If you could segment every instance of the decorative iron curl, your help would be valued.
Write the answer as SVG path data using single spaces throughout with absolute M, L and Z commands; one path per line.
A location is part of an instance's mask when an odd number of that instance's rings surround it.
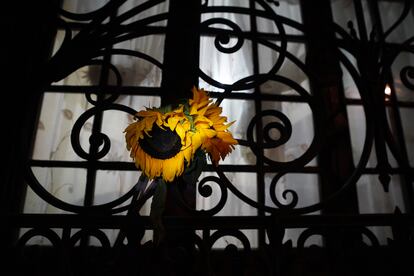
M 152 64 L 161 70 L 163 69 L 163 64 L 159 61 L 153 57 L 141 52 L 127 49 L 121 49 L 115 48 L 117 49 L 111 49 L 108 51 L 98 51 L 94 57 L 94 58 L 108 54 L 112 56 L 115 55 L 119 55 L 135 57 L 146 61 Z M 121 87 L 123 82 L 121 74 L 116 66 L 111 63 L 104 63 L 103 60 L 93 59 L 86 65 L 97 65 L 104 66 L 102 65 L 108 66 L 108 69 L 112 71 L 115 75 L 116 81 L 116 87 Z M 91 98 L 91 93 L 86 93 L 85 95 L 88 101 L 89 102 L 94 105 L 105 104 L 114 102 L 119 96 L 119 94 L 113 93 L 108 97 L 103 99 L 95 100 Z
M 114 214 L 126 211 L 130 209 L 139 210 L 149 198 L 153 195 L 154 189 L 152 184 L 144 191 L 145 187 L 141 187 L 140 181 L 135 185 L 126 193 L 120 197 L 110 202 L 101 205 L 85 206 L 81 206 L 68 203 L 59 199 L 45 189 L 35 176 L 31 167 L 27 164 L 25 173 L 25 177 L 28 184 L 38 196 L 42 198 L 46 202 L 62 210 L 75 213 L 103 213 Z M 90 137 L 91 143 L 95 143 L 98 145 L 103 145 L 102 149 L 98 152 L 97 156 L 92 156 L 82 149 L 79 139 L 81 128 L 90 117 L 94 116 L 97 111 L 98 107 L 93 107 L 82 114 L 76 122 L 72 130 L 71 137 L 72 146 L 77 154 L 84 159 L 93 161 L 102 157 L 109 151 L 110 145 L 109 139 L 105 134 L 99 133 L 98 135 Z M 112 103 L 100 108 L 99 112 L 107 110 L 119 110 L 133 115 L 137 114 L 135 110 L 126 106 Z M 124 206 L 118 207 L 136 194 L 139 193 L 140 197 L 133 201 L 129 204 Z
M 204 178 L 198 183 L 198 190 L 201 196 L 205 197 L 206 198 L 211 196 L 212 194 L 212 190 L 211 185 L 210 185 L 206 183 L 212 182 L 216 183 L 219 187 L 221 192 L 221 195 L 218 203 L 214 207 L 209 210 L 204 210 L 196 211 L 202 214 L 207 216 L 211 216 L 216 214 L 220 211 L 221 211 L 225 204 L 227 200 L 228 194 L 227 189 L 222 181 L 218 177 L 214 176 L 208 176 Z
M 228 19 L 222 18 L 212 18 L 202 22 L 200 27 L 208 29 L 208 26 L 216 24 L 220 24 L 225 25 L 231 28 L 231 30 L 223 29 L 216 29 L 220 32 L 215 38 L 214 43 L 216 48 L 220 51 L 228 54 L 236 52 L 241 49 L 244 43 L 244 37 L 240 34 L 242 34 L 242 30 L 237 24 L 232 21 Z M 230 37 L 235 37 L 237 40 L 236 44 L 230 47 L 223 47 L 230 42 Z
M 196 210 L 187 205 L 179 191 L 172 190 L 176 193 L 178 199 L 179 199 L 178 203 L 193 215 L 202 216 L 211 216 L 215 215 L 222 210 L 227 200 L 228 194 L 227 189 L 221 179 L 215 176 L 207 176 L 200 180 L 197 185 L 199 194 L 204 197 L 207 198 L 212 195 L 212 186 L 207 183 L 213 182 L 220 187 L 221 195 L 218 203 L 209 210 Z
M 103 66 L 104 64 L 109 67 L 107 68 L 115 74 L 116 82 L 116 86 L 121 88 L 122 84 L 122 77 L 119 71 L 116 66 L 111 63 L 105 63 L 101 60 L 97 60 L 95 59 L 90 61 L 87 65 L 96 65 Z M 94 100 L 92 97 L 92 93 L 85 93 L 85 96 L 88 102 L 94 105 L 99 105 L 114 102 L 119 96 L 120 95 L 114 93 L 112 94 L 108 97 L 107 98 Z
M 277 118 L 282 122 L 271 122 L 267 124 L 263 127 L 263 133 L 265 142 L 260 146 L 263 148 L 275 148 L 284 144 L 290 139 L 292 132 L 292 127 L 291 123 L 289 119 L 286 115 L 281 112 L 277 110 L 264 110 L 253 117 L 248 126 L 247 131 L 247 138 L 248 142 L 252 145 L 256 145 L 253 136 L 254 132 L 254 128 L 258 121 L 262 119 L 267 116 L 271 116 Z M 270 134 L 273 129 L 275 129 L 280 133 L 280 137 L 277 139 L 272 138 Z M 256 146 L 252 146 L 252 149 L 256 150 L 257 148 Z
M 96 9 L 96 10 L 81 14 L 77 13 L 70 12 L 66 10 L 62 9 L 59 10 L 60 15 L 61 15 L 69 19 L 79 21 L 87 21 L 95 19 L 96 20 L 100 19 L 104 19 L 108 17 L 114 9 L 116 9 L 123 4 L 126 0 L 121 0 L 119 1 L 110 1 L 101 7 Z
M 224 84 L 212 79 L 200 70 L 199 74 L 202 79 L 212 85 L 224 89 L 224 92 L 217 98 L 216 103 L 219 104 L 234 91 L 252 89 L 262 84 L 267 81 L 272 81 L 279 82 L 292 88 L 307 102 L 311 104 L 315 103 L 310 94 L 300 85 L 294 81 L 281 75 L 276 74 L 280 67 L 277 62 L 267 73 L 251 75 L 237 81 L 230 85 L 228 84 Z M 286 51 L 282 52 L 283 48 L 263 39 L 256 38 L 259 43 L 271 49 L 280 53 L 279 60 L 283 54 L 283 61 L 287 58 L 291 62 L 297 66 L 305 75 L 312 79 L 316 77 L 313 72 L 309 70 L 303 62 L 291 53 Z M 313 112 L 318 111 L 318 109 L 314 109 Z
M 390 128 L 388 120 L 386 118 L 386 112 L 384 102 L 375 96 L 368 96 L 369 93 L 377 93 L 383 97 L 383 93 L 386 83 L 392 75 L 392 65 L 400 54 L 406 52 L 413 54 L 414 52 L 413 46 L 414 36 L 407 39 L 404 42 L 392 45 L 386 41 L 389 36 L 406 19 L 410 12 L 412 1 L 405 0 L 403 10 L 400 15 L 395 21 L 387 30 L 383 32 L 378 24 L 374 25 L 368 41 L 360 41 L 355 37 L 344 34 L 344 30 L 340 27 L 336 26 L 336 32 L 344 38 L 338 41 L 338 47 L 346 50 L 354 56 L 358 60 L 360 56 L 366 54 L 368 49 L 374 53 L 369 59 L 368 63 L 373 61 L 379 69 L 373 76 L 382 86 L 379 90 L 365 83 L 363 85 L 365 89 L 359 90 L 365 106 L 369 104 L 374 104 L 375 109 L 374 113 L 379 114 L 377 119 L 367 122 L 367 124 L 373 124 L 377 130 L 373 139 L 375 139 L 375 148 L 378 161 L 376 168 L 379 172 L 378 178 L 383 187 L 384 191 L 388 193 L 390 178 L 388 171 L 391 167 L 386 149 L 387 143 L 399 165 L 405 166 L 398 149 L 394 142 L 393 135 L 390 134 Z M 409 89 L 414 90 L 414 84 L 412 81 L 414 75 L 413 70 L 414 66 L 410 65 L 403 68 L 400 72 L 400 77 L 403 84 Z M 359 67 L 362 70 L 361 75 L 368 72 L 363 72 L 366 68 Z M 370 48 L 360 47 L 365 44 Z M 366 117 L 369 115 L 365 112 Z
M 137 200 L 125 206 L 117 207 L 128 200 L 136 194 L 137 190 L 137 184 L 132 187 L 129 191 L 120 197 L 110 202 L 103 204 L 99 205 L 87 206 L 82 206 L 71 204 L 59 199 L 45 189 L 35 176 L 31 167 L 27 166 L 25 174 L 25 178 L 28 184 L 36 194 L 46 202 L 55 207 L 65 211 L 82 214 L 101 213 L 114 214 L 123 212 L 129 210 L 131 207 L 135 210 L 141 208 L 147 199 L 148 200 L 153 194 L 153 187 L 148 188 L 142 196 Z
M 329 233 L 325 230 L 327 229 L 315 228 L 307 228 L 300 234 L 298 239 L 297 242 L 297 247 L 300 248 L 304 248 L 305 246 L 306 241 L 312 236 L 318 235 L 320 236 L 324 236 L 328 234 Z M 315 246 L 317 245 L 313 245 L 311 246 Z
M 279 173 L 272 179 L 269 190 L 272 201 L 277 207 L 281 209 L 286 208 L 293 208 L 297 205 L 298 201 L 298 195 L 296 191 L 289 189 L 284 190 L 282 193 L 282 197 L 286 200 L 287 200 L 287 195 L 291 194 L 292 198 L 290 202 L 291 203 L 283 204 L 281 203 L 276 196 L 276 188 L 277 184 L 281 178 L 286 174 L 284 173 Z
M 412 90 L 414 90 L 414 66 L 405 66 L 400 72 L 400 77 L 403 84 L 408 88 Z
M 246 252 L 250 252 L 251 250 L 250 242 L 249 241 L 245 234 L 239 230 L 218 230 L 212 234 L 210 238 L 210 240 L 209 247 L 212 248 L 216 241 L 221 238 L 227 236 L 231 236 L 237 239 L 242 243 L 243 247 L 243 248 Z M 225 248 L 230 247 L 227 249 L 231 250 L 234 248 L 238 249 L 234 245 L 230 244 Z
M 389 75 L 392 65 L 400 54 L 404 52 L 407 52 L 411 54 L 414 54 L 413 44 L 414 40 L 414 36 L 409 38 L 396 47 L 390 50 L 386 44 L 386 40 L 403 22 L 410 14 L 410 12 L 412 5 L 412 1 L 408 0 L 404 0 L 404 6 L 402 11 L 399 17 L 395 21 L 384 33 L 379 35 L 378 41 L 380 47 L 382 47 L 379 58 L 380 62 L 379 63 L 381 70 L 380 76 L 384 80 L 388 79 Z M 400 72 L 400 76 L 401 80 L 406 87 L 414 91 L 414 84 L 412 79 L 414 79 L 414 67 L 410 65 L 403 68 Z M 374 33 L 379 31 L 374 28 L 371 34 L 371 40 L 375 39 Z
M 323 237 L 327 237 L 332 236 L 337 234 L 335 230 L 335 232 L 333 232 L 334 229 L 323 228 L 317 227 L 313 227 L 315 228 L 308 228 L 303 231 L 299 236 L 297 243 L 297 247 L 300 248 L 304 248 L 306 242 L 310 237 L 315 235 L 319 235 Z M 365 236 L 369 239 L 370 242 L 372 247 L 379 247 L 379 243 L 378 239 L 372 232 L 372 231 L 365 227 L 354 227 L 352 228 L 342 228 L 341 230 L 342 234 L 344 234 L 348 232 L 350 233 L 354 233 L 361 234 Z M 347 246 L 346 243 L 345 246 Z
M 413 44 L 414 40 L 414 36 L 413 36 L 397 47 L 392 51 L 386 55 L 382 58 L 380 63 L 381 67 L 381 78 L 385 80 L 388 79 L 390 70 L 393 64 L 402 53 L 414 54 L 414 46 Z M 400 78 L 404 86 L 411 90 L 414 90 L 414 66 L 408 65 L 401 69 L 400 74 Z
M 32 260 L 32 257 L 26 254 L 27 242 L 32 238 L 38 236 L 43 237 L 49 240 L 52 245 L 54 252 L 59 252 L 62 247 L 62 241 L 58 234 L 49 228 L 37 227 L 29 230 L 23 234 L 17 242 L 16 247 L 18 253 L 20 258 L 26 261 L 31 262 L 37 261 L 40 259 Z M 52 259 L 47 258 L 49 262 L 55 260 L 52 256 Z
M 289 119 L 281 112 L 277 110 L 264 110 L 253 117 L 248 126 L 247 131 L 247 141 L 249 146 L 256 156 L 260 156 L 263 160 L 266 163 L 273 166 L 278 166 L 282 170 L 288 170 L 298 166 L 303 166 L 310 162 L 316 155 L 321 142 L 317 133 L 317 131 L 308 149 L 299 157 L 291 161 L 283 162 L 273 160 L 265 156 L 262 150 L 266 148 L 276 148 L 286 143 L 290 139 L 292 131 L 292 126 Z M 254 128 L 257 122 L 267 116 L 272 116 L 280 120 L 282 123 L 273 122 L 268 125 L 264 126 L 265 136 L 266 143 L 261 144 L 254 141 Z M 280 133 L 279 139 L 271 139 L 269 132 L 272 129 L 277 129 Z
M 383 36 L 383 40 L 384 42 L 386 38 L 402 23 L 409 14 L 410 13 L 411 1 L 409 0 L 405 0 L 404 3 L 404 7 L 400 15 L 393 24 L 393 25 L 390 26 L 389 29 L 384 32 Z
M 97 229 L 88 229 L 84 228 L 86 229 L 82 229 L 77 232 L 71 237 L 69 242 L 70 246 L 74 247 L 76 243 L 85 237 L 94 237 L 99 240 L 103 249 L 110 249 L 111 245 L 109 240 L 105 233 L 101 230 Z
M 236 12 L 240 14 L 250 15 L 252 12 L 259 17 L 263 17 L 268 19 L 272 19 L 277 29 L 280 36 L 280 44 L 279 46 L 269 42 L 249 33 L 243 32 L 239 26 L 234 22 L 224 18 L 217 18 L 209 19 L 201 23 L 201 31 L 207 33 L 212 33 L 217 35 L 215 39 L 215 47 L 220 51 L 227 54 L 236 52 L 242 47 L 245 39 L 255 41 L 277 51 L 278 55 L 277 59 L 270 70 L 265 75 L 269 75 L 275 74 L 281 67 L 285 60 L 287 53 L 287 39 L 284 24 L 293 24 L 297 27 L 294 23 L 297 22 L 283 20 L 275 12 L 265 1 L 257 0 L 256 3 L 262 6 L 263 10 L 256 10 L 252 11 L 251 9 L 220 6 L 214 7 L 206 7 L 201 11 L 204 13 L 220 11 L 226 13 L 231 13 Z M 200 77 L 209 84 L 219 88 L 225 89 L 225 91 L 230 91 L 250 89 L 263 83 L 266 79 L 257 74 L 249 76 L 245 79 L 237 81 L 232 84 L 223 84 L 209 76 L 200 69 L 199 72 Z M 208 26 L 213 24 L 223 24 L 229 26 L 231 30 L 212 28 Z M 230 37 L 234 37 L 238 39 L 235 45 L 227 48 L 222 45 L 230 43 Z
M 367 237 L 370 242 L 372 247 L 379 247 L 380 245 L 378 238 L 375 235 L 371 230 L 365 227 L 361 227 L 356 230 L 362 234 Z
M 104 20 L 113 15 L 118 8 L 126 0 L 110 1 L 105 5 L 99 9 L 90 13 L 82 14 L 78 14 L 65 11 L 61 11 L 61 15 L 69 19 L 83 21 L 91 20 L 91 22 L 85 25 L 72 39 L 70 29 L 67 24 L 62 18 L 58 18 L 59 24 L 65 28 L 65 38 L 61 46 L 55 54 L 46 65 L 44 78 L 38 81 L 46 88 L 51 82 L 61 80 L 74 71 L 88 63 L 92 59 L 100 55 L 103 49 L 108 48 L 118 43 L 135 38 L 153 34 L 164 33 L 165 30 L 154 29 L 150 24 L 158 22 L 167 19 L 169 13 L 163 13 L 135 21 L 131 23 L 121 24 L 125 21 L 157 5 L 166 0 L 149 0 L 134 7 L 124 13 L 114 17 L 107 23 L 103 24 Z
M 110 140 L 108 136 L 102 133 L 98 133 L 91 135 L 90 139 L 90 144 L 93 144 L 97 146 L 96 148 L 103 147 L 95 154 L 97 155 L 92 156 L 83 149 L 80 143 L 80 132 L 83 126 L 87 121 L 90 118 L 94 116 L 98 113 L 107 110 L 118 110 L 123 111 L 132 115 L 136 114 L 135 110 L 129 107 L 123 105 L 117 104 L 109 104 L 102 107 L 93 107 L 81 114 L 75 123 L 72 129 L 71 136 L 71 143 L 74 150 L 77 155 L 82 158 L 87 160 L 91 159 L 100 159 L 108 153 L 110 149 Z
M 110 49 L 109 52 L 110 55 L 124 55 L 136 57 L 144 60 L 151 63 L 156 66 L 160 69 L 162 70 L 163 68 L 163 64 L 159 61 L 153 57 L 141 52 L 127 49 L 121 49 L 115 48 L 117 49 Z M 102 54 L 104 54 L 103 51 Z
M 52 230 L 48 228 L 33 228 L 23 234 L 20 238 L 17 243 L 17 248 L 19 248 L 23 249 L 28 241 L 32 238 L 36 236 L 41 236 L 47 238 L 55 248 L 59 248 L 62 244 L 62 242 L 59 236 Z
M 372 122 L 374 114 L 372 104 L 369 97 L 369 93 L 366 93 L 366 84 L 359 75 L 358 71 L 356 69 L 343 53 L 339 52 L 339 56 L 340 60 L 349 72 L 360 92 L 364 110 L 366 127 L 364 144 L 359 162 L 356 164 L 355 169 L 341 188 L 322 201 L 308 206 L 296 208 L 274 208 L 258 202 L 250 198 L 238 190 L 238 189 L 227 177 L 220 166 L 215 167 L 216 172 L 220 178 L 225 184 L 230 191 L 244 202 L 257 209 L 274 214 L 305 214 L 320 210 L 354 186 L 362 175 L 363 171 L 367 164 L 369 159 L 373 143 L 374 135 L 374 130 Z M 306 153 L 300 157 L 299 161 L 293 160 L 289 164 L 269 162 L 273 160 L 267 160 L 263 158 L 265 162 L 272 164 L 270 165 L 276 164 L 280 167 L 282 171 L 289 171 L 291 167 L 292 162 L 296 162 L 292 168 L 306 164 L 311 160 L 306 154 L 314 154 L 314 150 L 309 151 L 313 144 L 316 148 L 315 140 L 319 140 L 319 143 L 324 142 L 316 138 L 321 126 L 316 126 L 317 130 L 315 134 L 314 140 Z M 315 107 L 314 103 L 310 104 L 315 116 L 318 116 L 318 111 Z M 251 135 L 250 140 L 254 140 L 252 134 L 247 135 Z M 252 148 L 257 150 L 257 146 L 252 146 Z M 264 156 L 258 151 L 257 151 L 261 157 Z M 308 95 L 306 96 L 310 98 L 312 96 Z
M 68 43 L 71 41 L 72 37 L 72 31 L 66 21 L 60 18 L 58 18 L 57 21 L 59 25 L 63 27 L 64 31 L 64 37 L 62 43 L 57 51 L 58 51 Z
M 79 242 L 82 243 L 83 240 L 92 237 L 96 238 L 100 242 L 100 247 L 103 250 L 101 254 L 97 254 L 92 258 L 87 252 L 83 251 L 80 252 L 82 262 L 89 265 L 100 265 L 103 263 L 107 263 L 111 258 L 110 254 L 104 254 L 111 249 L 111 245 L 108 237 L 102 230 L 94 228 L 83 228 L 70 237 L 68 244 L 70 249 L 75 249 L 75 245 Z

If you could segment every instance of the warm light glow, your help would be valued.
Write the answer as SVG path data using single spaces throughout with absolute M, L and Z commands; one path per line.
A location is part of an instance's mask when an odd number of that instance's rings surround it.
M 387 84 L 384 91 L 385 95 L 390 96 L 391 94 L 391 89 L 389 85 Z

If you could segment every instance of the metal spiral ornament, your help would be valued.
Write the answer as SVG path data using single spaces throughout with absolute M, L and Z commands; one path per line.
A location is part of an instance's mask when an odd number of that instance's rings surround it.
M 283 190 L 282 195 L 283 199 L 287 200 L 289 194 L 291 197 L 290 203 L 284 204 L 282 204 L 278 198 L 276 196 L 276 187 L 279 182 L 279 180 L 286 174 L 282 173 L 277 173 L 273 178 L 270 185 L 269 190 L 270 196 L 273 203 L 280 209 L 287 208 L 287 209 L 296 207 L 299 198 L 297 192 L 293 190 L 289 189 Z
M 237 52 L 243 47 L 245 40 L 248 40 L 262 44 L 263 40 L 248 34 L 241 29 L 237 24 L 230 20 L 225 18 L 213 18 L 205 21 L 200 24 L 201 33 L 210 33 L 215 35 L 214 45 L 219 52 L 226 54 L 231 54 Z M 268 19 L 272 19 L 275 26 L 280 37 L 279 45 L 265 43 L 264 46 L 272 48 L 276 47 L 278 50 L 278 55 L 276 60 L 270 69 L 266 74 L 270 76 L 278 72 L 285 60 L 287 51 L 287 41 L 284 23 L 271 7 L 265 2 L 261 0 L 257 0 L 257 4 L 261 6 L 263 10 L 256 9 L 252 11 L 251 9 L 245 8 L 240 8 L 239 11 L 240 14 L 250 15 L 252 12 L 259 17 L 262 17 Z M 227 91 L 232 91 L 245 90 L 261 84 L 267 80 L 263 78 L 260 73 L 249 76 L 242 80 L 239 80 L 233 83 L 222 83 L 214 79 L 200 69 L 199 73 L 200 77 L 209 84 Z M 202 14 L 207 14 L 215 12 L 232 12 L 231 8 L 222 6 L 216 7 L 206 6 L 202 8 Z M 229 27 L 227 28 L 216 28 L 210 27 L 215 24 L 219 24 Z M 233 37 L 236 41 L 233 46 L 227 46 Z
M 400 77 L 403 84 L 409 89 L 414 91 L 414 66 L 405 66 L 400 72 Z
M 187 205 L 182 196 L 179 192 L 175 194 L 179 200 L 178 204 L 179 204 L 192 214 L 198 216 L 206 216 L 206 217 L 215 215 L 220 212 L 223 208 L 227 201 L 228 196 L 228 192 L 226 187 L 222 180 L 218 177 L 214 176 L 207 176 L 203 178 L 196 184 L 198 192 L 202 197 L 207 198 L 211 197 L 213 193 L 212 184 L 210 183 L 214 183 L 219 187 L 220 191 L 220 197 L 218 202 L 214 206 L 207 210 L 204 209 L 200 210 L 196 210 Z

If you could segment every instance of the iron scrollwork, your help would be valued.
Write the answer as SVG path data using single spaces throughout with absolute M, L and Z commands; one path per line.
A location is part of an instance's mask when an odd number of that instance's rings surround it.
M 244 90 L 256 89 L 268 81 L 280 83 L 292 89 L 297 95 L 297 99 L 308 106 L 312 113 L 316 131 L 307 149 L 297 158 L 285 162 L 274 160 L 266 154 L 265 150 L 280 148 L 293 138 L 292 123 L 288 116 L 281 111 L 275 109 L 261 110 L 251 118 L 246 127 L 246 139 L 239 139 L 240 146 L 248 148 L 266 166 L 277 168 L 277 174 L 272 178 L 268 192 L 274 206 L 269 206 L 244 194 L 229 178 L 221 166 L 216 169 L 217 176 L 210 176 L 200 179 L 197 185 L 197 191 L 203 198 L 209 198 L 212 194 L 212 185 L 218 186 L 221 195 L 215 206 L 208 210 L 193 210 L 183 202 L 179 202 L 196 217 L 213 217 L 223 210 L 230 193 L 260 212 L 268 213 L 273 216 L 306 214 L 321 210 L 356 184 L 366 168 L 373 144 L 381 140 L 388 143 L 392 152 L 402 167 L 407 166 L 398 155 L 398 147 L 394 145 L 392 136 L 387 122 L 375 123 L 374 115 L 384 106 L 374 97 L 378 97 L 357 68 L 344 54 L 339 53 L 339 59 L 353 79 L 360 94 L 365 116 L 366 128 L 362 153 L 352 173 L 340 189 L 321 201 L 308 206 L 299 207 L 299 195 L 294 189 L 287 189 L 282 192 L 282 197 L 286 200 L 290 198 L 289 203 L 283 203 L 276 194 L 276 188 L 281 178 L 296 168 L 304 168 L 317 156 L 326 138 L 322 134 L 325 128 L 317 101 L 310 91 L 295 81 L 280 74 L 280 70 L 286 61 L 293 63 L 311 82 L 315 80 L 314 74 L 305 63 L 288 51 L 287 27 L 304 33 L 304 25 L 276 13 L 277 9 L 270 6 L 278 1 L 256 0 L 256 8 L 212 6 L 206 0 L 200 9 L 203 15 L 218 13 L 233 13 L 271 20 L 277 32 L 278 43 L 274 43 L 252 32 L 244 31 L 237 23 L 226 18 L 214 17 L 201 22 L 199 30 L 202 34 L 214 35 L 214 47 L 220 52 L 227 55 L 240 51 L 247 41 L 266 47 L 277 54 L 277 59 L 267 72 L 258 72 L 230 83 L 222 83 L 210 76 L 200 68 L 199 77 L 210 85 L 223 91 L 216 96 L 218 104 L 233 93 Z M 156 59 L 144 53 L 125 49 L 104 49 L 117 43 L 152 34 L 163 34 L 165 30 L 150 25 L 168 19 L 168 14 L 164 13 L 127 23 L 126 21 L 164 1 L 152 0 L 143 3 L 120 15 L 114 15 L 113 11 L 120 7 L 125 1 L 110 1 L 98 10 L 85 14 L 75 14 L 63 10 L 59 13 L 65 18 L 77 21 L 90 22 L 73 38 L 67 21 L 57 18 L 61 27 L 65 29 L 65 36 L 62 45 L 47 65 L 42 83 L 46 88 L 51 82 L 61 80 L 72 72 L 86 65 L 95 65 L 104 66 L 115 75 L 116 83 L 112 91 L 121 87 L 123 83 L 122 77 L 117 67 L 109 62 L 104 63 L 97 58 L 113 55 L 122 55 L 142 59 L 162 70 L 164 65 Z M 43 187 L 34 174 L 32 169 L 29 165 L 26 172 L 28 185 L 46 202 L 64 211 L 82 214 L 118 214 L 126 211 L 138 212 L 154 192 L 154 183 L 144 183 L 140 180 L 127 193 L 108 203 L 100 205 L 84 206 L 73 205 L 56 198 Z M 80 133 L 82 128 L 89 119 L 99 117 L 105 112 L 113 110 L 133 115 L 137 112 L 129 107 L 115 103 L 119 96 L 116 92 L 99 94 L 97 98 L 93 98 L 91 93 L 85 93 L 86 99 L 93 107 L 87 110 L 78 118 L 71 131 L 71 144 L 76 154 L 81 158 L 94 164 L 107 155 L 111 147 L 111 142 L 108 136 L 98 127 L 90 137 L 90 145 L 97 150 L 89 153 L 80 143 Z M 241 230 L 220 230 L 203 238 L 195 237 L 195 243 L 206 256 L 217 240 L 225 236 L 232 236 L 239 240 L 246 251 L 251 251 L 250 242 Z M 410 38 L 390 54 L 378 50 L 382 70 L 378 79 L 385 80 L 392 64 L 401 52 L 414 53 L 413 44 L 414 38 Z M 339 26 L 334 26 L 338 37 L 338 48 L 347 50 L 355 56 L 360 55 L 360 41 L 353 30 L 350 35 Z M 31 237 L 41 235 L 49 239 L 54 246 L 61 246 L 60 238 L 52 231 L 35 229 L 29 231 L 19 239 L 22 247 Z M 108 239 L 102 231 L 96 229 L 88 231 L 82 230 L 70 238 L 72 247 L 81 237 L 87 235 L 97 237 L 105 249 L 110 247 Z M 409 89 L 413 90 L 414 68 L 406 65 L 400 72 L 402 82 Z M 407 5 L 401 16 L 392 27 L 383 34 L 382 41 L 370 41 L 374 44 L 385 45 L 385 39 L 407 15 Z M 315 234 L 326 234 L 319 228 L 307 230 L 299 237 L 299 247 L 303 247 L 308 237 Z M 365 235 L 373 246 L 378 246 L 378 240 L 367 228 L 358 228 L 359 233 Z M 376 148 L 378 156 L 387 156 L 385 146 Z M 387 157 L 381 161 L 386 175 L 389 167 Z M 135 242 L 134 234 L 123 233 Z M 263 142 L 257 138 L 256 132 L 261 132 Z M 278 138 L 272 138 L 272 130 L 279 134 Z M 143 226 L 138 234 L 140 240 L 143 235 Z M 378 131 L 379 127 L 384 125 L 385 129 Z M 271 119 L 268 123 L 262 124 L 266 119 Z M 110 17 L 108 24 L 103 22 Z M 235 249 L 229 245 L 230 251 Z
M 286 85 L 298 94 L 301 101 L 308 104 L 314 116 L 315 134 L 307 150 L 299 157 L 291 161 L 280 162 L 267 157 L 263 149 L 275 149 L 285 144 L 291 139 L 292 131 L 292 125 L 288 117 L 279 110 L 267 110 L 259 111 L 251 120 L 247 128 L 247 140 L 239 140 L 240 145 L 249 147 L 254 154 L 266 165 L 278 168 L 279 174 L 272 180 L 269 191 L 272 201 L 277 207 L 266 206 L 262 203 L 248 197 L 241 192 L 227 177 L 223 170 L 219 166 L 216 171 L 220 178 L 226 185 L 229 190 L 243 201 L 253 207 L 266 212 L 277 214 L 302 214 L 320 210 L 351 187 L 355 185 L 368 161 L 371 147 L 373 142 L 373 129 L 369 123 L 372 119 L 371 114 L 372 107 L 368 98 L 364 94 L 367 87 L 352 64 L 342 54 L 340 58 L 353 78 L 364 100 L 364 109 L 366 116 L 366 135 L 362 155 L 354 171 L 341 189 L 322 201 L 308 206 L 297 207 L 298 195 L 294 190 L 287 190 L 281 193 L 285 200 L 288 193 L 293 197 L 289 204 L 283 205 L 277 198 L 275 194 L 275 188 L 278 181 L 285 173 L 292 169 L 306 166 L 318 153 L 325 137 L 320 135 L 325 127 L 315 97 L 301 85 L 293 80 L 283 76 L 279 72 L 283 63 L 288 60 L 297 66 L 297 69 L 303 72 L 311 82 L 317 78 L 305 63 L 288 51 L 287 44 L 286 26 L 293 28 L 300 32 L 304 32 L 303 25 L 277 14 L 265 1 L 256 1 L 260 9 L 218 6 L 204 7 L 202 12 L 207 14 L 217 12 L 230 13 L 234 12 L 245 15 L 254 15 L 259 18 L 271 19 L 278 33 L 279 43 L 275 43 L 255 35 L 250 32 L 244 31 L 234 22 L 228 19 L 209 19 L 201 23 L 203 33 L 216 35 L 214 42 L 216 49 L 223 54 L 230 54 L 240 50 L 246 39 L 266 47 L 277 53 L 277 59 L 269 71 L 265 73 L 258 72 L 231 83 L 222 83 L 213 79 L 200 69 L 200 78 L 210 85 L 224 90 L 218 97 L 218 103 L 235 91 L 245 90 L 255 88 L 268 81 L 274 81 Z M 272 117 L 276 119 L 262 126 L 263 141 L 254 141 L 257 122 L 262 122 L 265 117 Z M 230 38 L 236 39 L 234 45 L 226 48 L 222 45 L 230 42 Z M 279 133 L 278 139 L 272 139 L 270 133 L 273 129 Z M 229 28 L 213 28 L 214 23 L 221 23 Z
M 162 70 L 163 64 L 156 59 L 142 52 L 133 50 L 116 48 L 105 49 L 117 43 L 152 34 L 164 34 L 166 29 L 152 27 L 151 24 L 164 21 L 167 17 L 167 13 L 163 13 L 130 22 L 127 21 L 165 1 L 155 0 L 144 2 L 121 14 L 115 16 L 114 12 L 127 1 L 110 1 L 96 10 L 82 14 L 73 13 L 62 9 L 59 11 L 60 15 L 56 20 L 65 32 L 63 41 L 56 53 L 51 57 L 44 70 L 44 79 L 39 81 L 46 88 L 53 82 L 63 79 L 73 72 L 84 66 L 98 66 L 105 67 L 115 75 L 115 86 L 110 87 L 112 92 L 122 87 L 123 83 L 122 76 L 117 67 L 108 61 L 104 62 L 102 58 L 109 55 L 120 55 L 132 57 L 144 60 Z M 130 107 L 114 103 L 120 97 L 118 93 L 110 92 L 108 95 L 103 87 L 96 89 L 104 92 L 96 92 L 97 97 L 92 97 L 92 92 L 86 92 L 85 96 L 87 100 L 93 107 L 85 111 L 76 121 L 71 131 L 70 140 L 75 153 L 80 157 L 91 162 L 95 162 L 107 155 L 111 147 L 110 138 L 98 128 L 94 130 L 89 139 L 90 146 L 97 150 L 89 152 L 81 146 L 80 137 L 81 130 L 88 120 L 101 116 L 105 112 L 111 110 L 119 111 L 134 116 L 137 112 Z M 142 206 L 144 198 L 148 199 L 151 194 L 151 188 L 146 196 L 140 198 L 140 203 L 132 203 L 128 206 L 119 206 L 133 197 L 138 188 L 137 184 L 119 198 L 105 204 L 89 206 L 83 206 L 70 204 L 59 199 L 47 191 L 37 179 L 29 165 L 26 172 L 28 184 L 41 198 L 50 204 L 62 210 L 77 213 L 92 213 L 101 212 L 114 214 L 123 212 L 130 207 Z M 68 21 L 63 19 L 68 19 L 77 22 L 87 22 L 81 30 L 73 37 Z M 103 23 L 107 18 L 111 18 L 108 23 Z

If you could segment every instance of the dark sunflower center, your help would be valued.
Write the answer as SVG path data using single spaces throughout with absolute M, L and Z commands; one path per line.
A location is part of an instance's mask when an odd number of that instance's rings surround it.
M 167 159 L 172 157 L 176 155 L 180 151 L 181 147 L 181 140 L 179 136 L 174 132 L 167 128 L 164 130 L 156 125 L 154 125 L 152 129 L 149 133 L 150 136 L 144 134 L 144 138 L 139 140 L 139 144 L 144 151 L 151 156 L 158 159 Z

